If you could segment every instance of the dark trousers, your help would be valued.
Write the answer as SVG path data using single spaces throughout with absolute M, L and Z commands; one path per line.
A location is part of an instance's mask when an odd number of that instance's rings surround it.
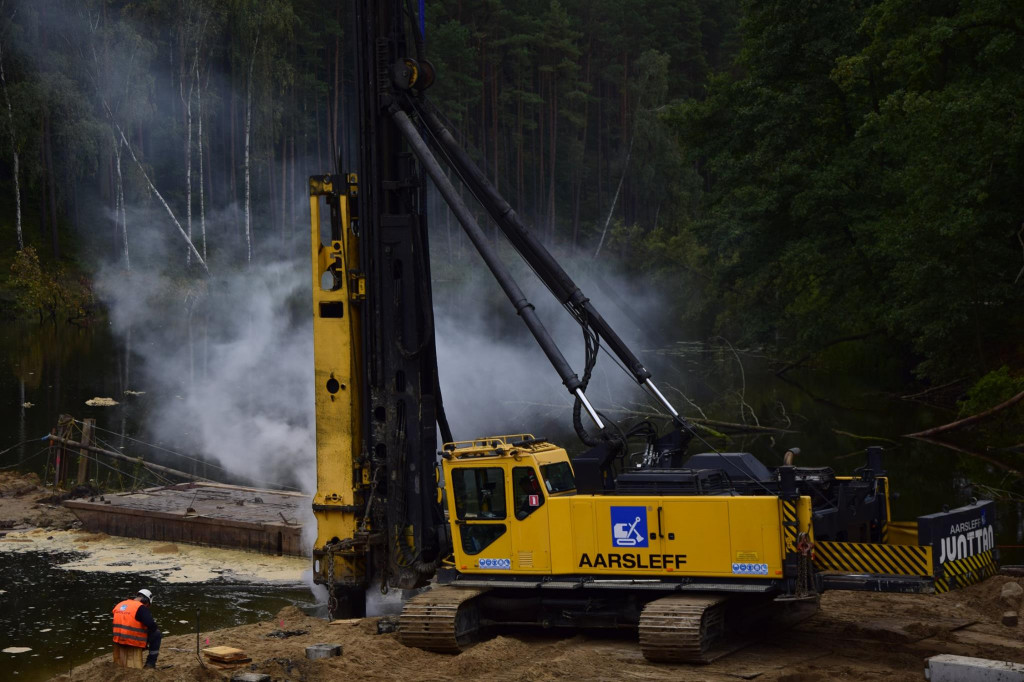
M 162 639 L 162 632 L 158 629 L 153 632 L 148 634 L 147 639 L 147 645 L 150 655 L 158 653 Z

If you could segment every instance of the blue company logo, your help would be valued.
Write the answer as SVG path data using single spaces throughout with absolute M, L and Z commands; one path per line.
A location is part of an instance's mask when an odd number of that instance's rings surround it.
M 510 570 L 511 566 L 511 560 L 506 558 L 504 559 L 495 559 L 483 558 L 478 560 L 478 566 L 480 569 L 503 570 Z
M 611 518 L 612 542 L 613 547 L 648 548 L 647 511 L 645 506 L 610 506 Z
M 745 563 L 732 563 L 732 574 L 749 575 L 768 575 L 768 568 L 767 564 Z
M 985 509 L 981 509 L 981 524 L 982 526 L 987 525 L 986 522 L 986 513 Z

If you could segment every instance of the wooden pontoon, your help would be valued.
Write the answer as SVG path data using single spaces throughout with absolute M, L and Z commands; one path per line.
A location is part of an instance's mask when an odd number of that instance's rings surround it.
M 124 493 L 115 493 L 89 499 L 66 500 L 63 504 L 74 512 L 87 530 L 119 536 L 240 549 L 266 554 L 304 556 L 301 540 L 303 520 L 310 510 L 310 497 L 304 494 L 251 488 L 204 482 L 195 482 Z

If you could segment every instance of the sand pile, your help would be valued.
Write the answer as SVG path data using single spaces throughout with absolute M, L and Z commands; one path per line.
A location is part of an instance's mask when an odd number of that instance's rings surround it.
M 434 654 L 401 646 L 395 634 L 377 635 L 376 618 L 330 623 L 307 616 L 290 606 L 270 621 L 202 634 L 203 646 L 225 645 L 242 649 L 254 660 L 248 670 L 267 673 L 277 680 L 357 679 L 364 680 L 558 680 L 581 679 L 616 680 L 727 680 L 748 679 L 810 682 L 840 679 L 900 680 L 921 679 L 925 658 L 942 652 L 1018 661 L 1024 659 L 1020 629 L 998 625 L 999 612 L 990 608 L 1008 577 L 998 577 L 968 590 L 939 596 L 832 592 L 824 594 L 819 614 L 792 629 L 768 633 L 764 639 L 708 666 L 648 664 L 643 658 L 632 634 L 601 636 L 591 634 L 561 635 L 554 633 L 519 635 L 503 634 L 483 642 L 457 656 Z M 89 682 L 114 682 L 139 679 L 169 681 L 230 679 L 230 673 L 200 667 L 195 655 L 195 635 L 167 637 L 160 663 L 169 667 L 146 674 L 115 669 L 105 656 L 73 670 L 73 679 Z M 306 646 L 322 642 L 342 644 L 342 657 L 308 662 L 303 654 Z M 307 630 L 306 634 L 284 638 L 266 636 L 277 630 Z
M 45 488 L 37 475 L 33 473 L 26 474 L 15 472 L 0 472 L 0 529 L 58 528 L 65 529 L 75 526 L 78 522 L 73 513 L 63 507 L 56 501 L 51 502 L 43 501 L 53 497 L 52 491 Z

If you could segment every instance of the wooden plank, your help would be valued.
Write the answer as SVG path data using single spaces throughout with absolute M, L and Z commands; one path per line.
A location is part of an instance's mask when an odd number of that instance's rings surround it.
M 231 660 L 246 657 L 245 651 L 234 647 L 224 646 L 215 646 L 202 649 L 202 653 L 209 657 L 219 659 L 223 662 L 227 662 Z

